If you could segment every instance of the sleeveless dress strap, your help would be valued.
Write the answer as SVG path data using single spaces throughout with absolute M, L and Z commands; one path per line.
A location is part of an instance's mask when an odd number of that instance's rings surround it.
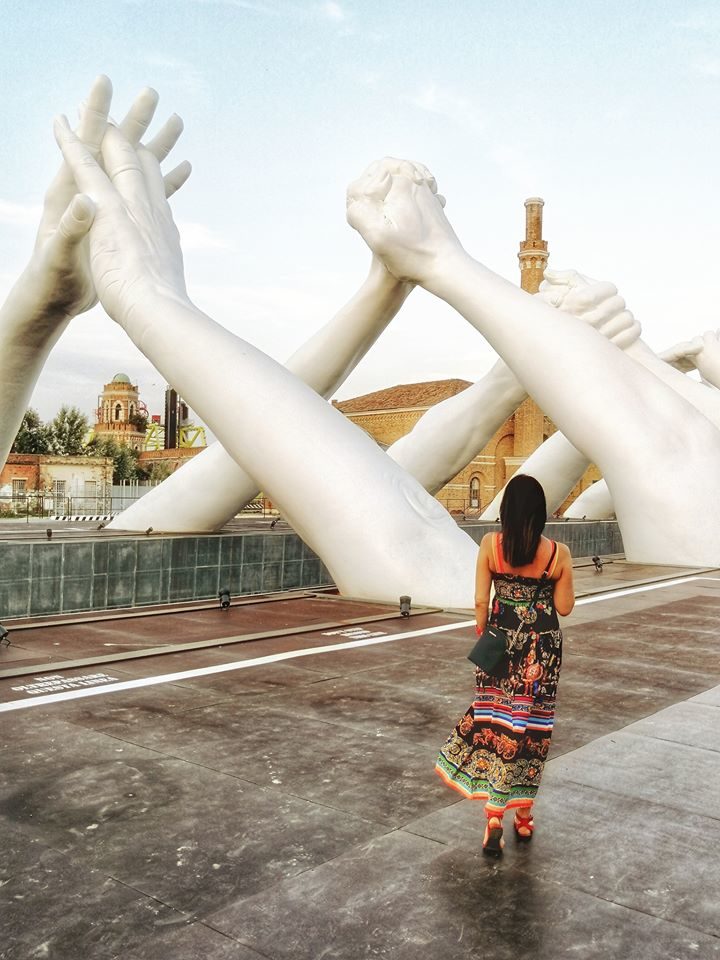
M 500 545 L 500 534 L 494 532 L 493 537 L 493 552 L 497 573 L 503 573 L 502 552 Z
M 552 550 L 550 558 L 546 567 L 541 577 L 551 577 L 556 567 L 559 552 L 558 550 L 556 541 L 552 541 Z

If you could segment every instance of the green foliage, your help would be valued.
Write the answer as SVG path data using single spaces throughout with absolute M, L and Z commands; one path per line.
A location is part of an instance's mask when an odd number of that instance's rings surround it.
M 134 480 L 140 478 L 141 472 L 138 467 L 138 452 L 128 446 L 120 445 L 114 458 L 113 483 L 119 483 L 125 480 Z
M 49 426 L 42 423 L 36 410 L 29 408 L 24 415 L 18 432 L 11 448 L 11 452 L 22 454 L 46 454 L 51 452 L 52 442 L 51 430 Z
M 132 424 L 140 433 L 145 433 L 147 429 L 148 419 L 147 413 L 135 412 L 128 417 L 128 422 Z
M 86 447 L 86 452 L 91 455 L 111 458 L 113 462 L 113 483 L 117 484 L 129 480 L 143 479 L 145 475 L 138 465 L 138 453 L 133 449 L 124 445 L 117 444 L 111 439 L 93 438 Z
M 169 463 L 161 461 L 156 461 L 143 468 L 142 471 L 147 479 L 156 483 L 160 483 L 169 477 L 173 471 L 172 467 Z
M 48 425 L 51 432 L 51 452 L 56 455 L 73 456 L 83 455 L 87 452 L 85 438 L 89 428 L 88 418 L 76 407 L 69 407 L 63 404 L 52 422 Z
M 117 444 L 111 439 L 94 438 L 88 443 L 84 442 L 89 428 L 88 419 L 78 408 L 63 405 L 50 423 L 44 425 L 35 409 L 27 409 L 19 431 L 12 446 L 12 452 L 16 453 L 76 456 L 81 455 L 107 457 L 113 459 L 113 483 L 146 478 L 147 474 L 138 467 L 138 452 L 126 446 Z

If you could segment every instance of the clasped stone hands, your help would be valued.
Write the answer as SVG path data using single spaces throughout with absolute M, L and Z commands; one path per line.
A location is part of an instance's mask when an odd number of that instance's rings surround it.
M 372 163 L 361 176 L 350 184 L 347 193 L 347 219 L 350 225 L 360 233 L 373 252 L 381 258 L 387 268 L 396 278 L 422 284 L 428 281 L 444 256 L 463 251 L 460 243 L 444 213 L 444 198 L 437 194 L 436 180 L 425 166 L 415 162 L 387 157 Z

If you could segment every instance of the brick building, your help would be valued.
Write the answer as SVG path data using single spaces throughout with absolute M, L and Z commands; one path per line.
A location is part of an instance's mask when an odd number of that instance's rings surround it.
M 101 457 L 44 455 L 11 453 L 0 473 L 0 512 L 8 513 L 39 512 L 66 513 L 96 513 L 102 509 L 101 502 L 110 494 L 112 486 L 113 462 L 111 458 Z
M 120 373 L 114 376 L 110 382 L 105 384 L 102 393 L 98 399 L 98 406 L 96 412 L 96 422 L 93 428 L 94 436 L 101 439 L 109 439 L 120 445 L 130 446 L 136 450 L 142 450 L 145 442 L 145 426 L 147 419 L 146 405 L 139 399 L 138 385 L 133 385 L 126 374 Z

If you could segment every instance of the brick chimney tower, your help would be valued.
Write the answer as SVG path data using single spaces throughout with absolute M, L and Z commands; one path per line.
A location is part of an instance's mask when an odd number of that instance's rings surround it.
M 525 200 L 526 218 L 526 239 L 520 242 L 520 249 L 518 256 L 521 274 L 521 288 L 531 294 L 537 293 L 548 261 L 547 241 L 542 239 L 542 218 L 544 202 L 541 198 L 533 197 Z M 543 413 L 530 397 L 518 409 L 515 416 L 514 449 L 514 460 L 512 464 L 508 463 L 508 480 L 510 470 L 516 470 L 521 464 L 544 440 L 545 428 L 545 419 Z
M 544 202 L 541 198 L 533 197 L 525 200 L 526 216 L 526 235 L 525 240 L 521 241 L 518 256 L 520 264 L 522 289 L 531 294 L 537 293 L 548 261 L 547 243 L 542 237 L 542 215 Z

